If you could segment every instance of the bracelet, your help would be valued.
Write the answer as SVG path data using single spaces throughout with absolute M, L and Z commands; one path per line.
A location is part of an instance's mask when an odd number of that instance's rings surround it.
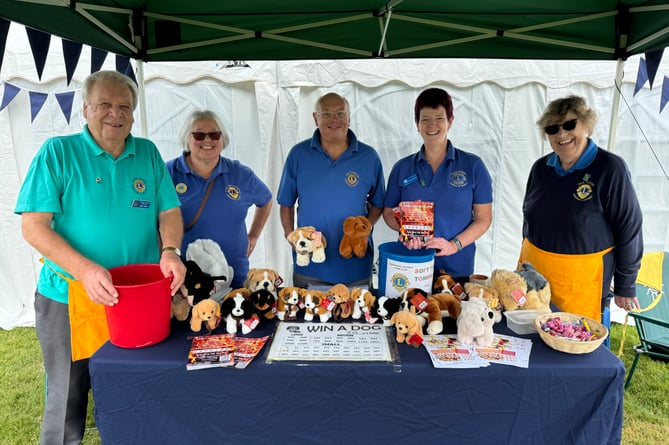
M 461 242 L 460 241 L 457 237 L 455 237 L 450 240 L 450 241 L 454 243 L 456 245 L 458 252 L 462 251 L 463 247 Z

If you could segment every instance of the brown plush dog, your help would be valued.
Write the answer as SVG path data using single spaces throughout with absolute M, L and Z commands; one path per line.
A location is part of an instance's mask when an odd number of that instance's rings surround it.
M 419 347 L 423 340 L 422 327 L 414 308 L 413 306 L 410 311 L 397 311 L 391 318 L 391 324 L 395 326 L 396 330 L 396 341 L 400 343 L 405 342 L 414 346 L 415 347 Z
M 190 323 L 191 330 L 198 333 L 202 328 L 202 323 L 205 323 L 207 328 L 210 332 L 217 327 L 218 323 L 220 320 L 220 304 L 210 298 L 199 301 L 192 309 L 192 315 Z
M 277 316 L 281 321 L 288 320 L 292 320 L 296 319 L 296 316 L 301 304 L 303 304 L 302 299 L 302 289 L 297 287 L 287 287 L 279 290 L 279 297 L 277 301 Z
M 278 271 L 267 268 L 253 268 L 248 271 L 243 287 L 248 289 L 252 292 L 262 289 L 264 289 L 276 295 L 277 288 L 284 282 Z
M 353 305 L 353 309 L 351 317 L 356 320 L 361 318 L 363 315 L 368 322 L 372 323 L 377 320 L 372 318 L 372 310 L 376 301 L 376 298 L 368 289 L 352 288 L 350 298 Z
M 187 298 L 182 295 L 181 292 L 177 292 L 176 294 L 171 297 L 171 317 L 175 318 L 180 321 L 183 321 L 187 319 L 191 308 Z
M 305 307 L 304 321 L 314 321 L 314 316 L 318 316 L 321 322 L 326 322 L 330 319 L 331 313 L 322 303 L 327 299 L 325 292 L 312 289 L 302 289 L 301 292 L 302 299 Z
M 287 239 L 293 246 L 296 253 L 296 265 L 301 266 L 305 266 L 309 264 L 310 260 L 316 263 L 321 263 L 325 261 L 325 256 L 326 240 L 324 236 L 312 226 L 304 226 L 294 230 L 288 235 Z
M 343 227 L 343 234 L 339 247 L 339 252 L 342 257 L 347 258 L 351 258 L 354 254 L 359 258 L 363 258 L 366 254 L 369 235 L 371 233 L 372 223 L 364 216 L 349 216 L 344 220 Z
M 433 294 L 444 293 L 451 293 L 459 297 L 461 300 L 466 297 L 466 293 L 462 284 L 455 280 L 452 275 L 449 274 L 442 270 L 440 270 L 436 278 L 433 283 Z
M 327 297 L 336 305 L 332 310 L 332 316 L 335 321 L 339 321 L 350 317 L 353 309 L 352 305 L 350 292 L 347 286 L 343 284 L 334 284 L 326 293 Z
M 401 309 L 406 310 L 414 309 L 422 326 L 427 325 L 426 332 L 431 335 L 438 334 L 443 331 L 443 317 L 448 316 L 456 320 L 460 313 L 460 299 L 451 293 L 445 292 L 440 293 L 429 296 L 421 289 L 417 288 L 410 288 L 403 292 L 401 297 L 402 301 Z

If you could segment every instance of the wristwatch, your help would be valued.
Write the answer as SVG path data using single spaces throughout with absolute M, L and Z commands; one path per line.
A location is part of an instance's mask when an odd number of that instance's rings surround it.
M 462 251 L 463 247 L 460 241 L 457 237 L 455 237 L 450 240 L 450 241 L 454 243 L 456 246 L 458 250 L 458 252 Z
M 179 248 L 171 246 L 167 246 L 162 248 L 161 252 L 169 251 L 173 251 L 179 256 L 181 256 L 181 252 Z

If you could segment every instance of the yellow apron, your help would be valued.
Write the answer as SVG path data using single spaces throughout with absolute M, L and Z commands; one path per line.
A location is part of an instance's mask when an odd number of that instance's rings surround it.
M 66 276 L 52 268 L 50 269 L 68 283 L 68 309 L 70 326 L 72 361 L 80 360 L 90 358 L 105 342 L 109 340 L 109 333 L 104 305 L 91 301 L 84 288 L 82 283 Z
M 551 291 L 551 302 L 562 311 L 579 314 L 601 322 L 602 283 L 604 270 L 603 256 L 612 251 L 612 247 L 601 251 L 589 254 L 557 254 L 540 249 L 524 238 L 521 251 L 520 262 L 527 262 L 533 265 L 550 283 Z

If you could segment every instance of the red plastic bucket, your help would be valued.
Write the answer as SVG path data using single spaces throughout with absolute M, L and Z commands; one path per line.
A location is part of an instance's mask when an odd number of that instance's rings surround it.
M 113 283 L 119 294 L 119 303 L 113 306 L 105 306 L 106 315 L 111 343 L 116 346 L 124 348 L 141 348 L 159 343 L 169 335 L 170 329 L 171 307 L 170 279 L 164 277 L 158 264 L 137 264 L 118 267 L 110 269 Z

